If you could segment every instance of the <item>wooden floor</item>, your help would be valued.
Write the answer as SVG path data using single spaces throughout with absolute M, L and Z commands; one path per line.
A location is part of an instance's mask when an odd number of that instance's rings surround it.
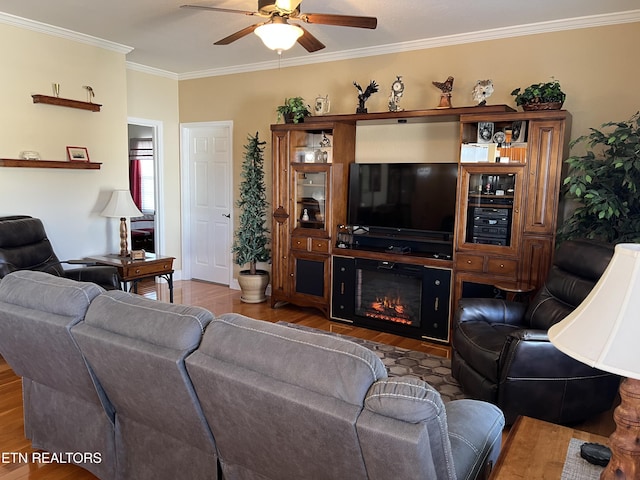
M 345 324 L 329 321 L 317 310 L 286 305 L 275 309 L 270 308 L 269 303 L 257 304 L 246 304 L 240 301 L 240 292 L 227 287 L 198 281 L 175 281 L 174 298 L 175 303 L 201 306 L 217 314 L 236 312 L 253 318 L 274 322 L 282 320 L 328 331 L 332 331 L 427 353 L 449 357 L 450 348 L 417 340 L 355 327 Z M 0 356 L 0 480 L 36 479 L 45 480 L 83 480 L 97 478 L 80 468 L 71 465 L 22 463 L 14 460 L 18 454 L 32 452 L 29 441 L 24 437 L 21 385 L 20 378 L 13 373 L 4 360 Z M 575 427 L 579 429 L 607 436 L 613 431 L 612 411 L 606 413 Z M 167 302 L 169 298 L 168 290 L 165 283 L 144 282 L 139 288 L 139 293 L 147 297 Z

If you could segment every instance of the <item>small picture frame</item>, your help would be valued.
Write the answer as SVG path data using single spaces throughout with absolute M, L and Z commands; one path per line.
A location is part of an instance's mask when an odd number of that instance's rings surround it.
M 511 143 L 522 143 L 526 141 L 526 135 L 527 121 L 514 121 L 511 127 L 512 132 L 512 136 Z
M 478 122 L 477 143 L 492 143 L 494 134 L 494 122 Z
M 67 146 L 67 155 L 69 161 L 84 162 L 90 162 L 88 151 L 86 147 Z

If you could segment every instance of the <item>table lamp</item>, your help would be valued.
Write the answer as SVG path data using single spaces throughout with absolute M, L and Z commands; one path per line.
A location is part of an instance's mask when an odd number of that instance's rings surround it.
M 120 218 L 120 256 L 123 257 L 129 256 L 128 243 L 127 218 L 143 216 L 143 214 L 137 207 L 133 201 L 129 190 L 114 190 L 108 203 L 100 215 L 107 217 Z
M 619 389 L 621 402 L 614 412 L 615 430 L 608 439 L 612 457 L 600 478 L 608 480 L 619 479 L 640 479 L 640 266 L 640 244 L 618 244 L 608 266 L 600 279 L 586 298 L 572 313 L 549 329 L 549 339 L 560 351 L 581 362 L 604 371 L 624 376 Z

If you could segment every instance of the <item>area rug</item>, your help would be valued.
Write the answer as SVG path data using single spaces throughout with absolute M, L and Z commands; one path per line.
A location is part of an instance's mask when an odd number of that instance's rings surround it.
M 400 376 L 410 376 L 419 378 L 431 385 L 438 391 L 445 402 L 458 399 L 468 398 L 462 391 L 460 385 L 451 375 L 451 363 L 449 359 L 416 351 L 406 349 L 346 335 L 316 329 L 283 321 L 276 322 L 288 327 L 341 337 L 361 345 L 375 352 L 385 365 L 389 377 Z

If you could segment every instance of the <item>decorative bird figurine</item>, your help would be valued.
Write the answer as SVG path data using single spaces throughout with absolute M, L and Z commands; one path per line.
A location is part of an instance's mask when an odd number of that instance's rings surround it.
M 451 99 L 451 94 L 453 87 L 454 77 L 450 76 L 443 82 L 432 81 L 433 85 L 437 87 L 441 91 L 441 95 L 440 102 L 437 108 L 452 108 Z
M 453 89 L 454 77 L 450 76 L 443 82 L 439 82 L 435 81 L 432 82 L 434 86 L 441 90 L 442 93 L 450 93 Z
M 87 85 L 83 86 L 83 88 L 87 90 L 88 100 L 89 103 L 91 103 L 93 98 L 95 97 L 95 93 L 92 87 Z
M 364 91 L 360 85 L 354 81 L 353 83 L 359 93 L 358 97 L 359 105 L 356 110 L 356 113 L 367 113 L 367 110 L 365 106 L 365 103 L 369 98 L 372 94 L 378 92 L 378 87 L 377 83 L 373 80 L 371 80 L 370 83 Z

